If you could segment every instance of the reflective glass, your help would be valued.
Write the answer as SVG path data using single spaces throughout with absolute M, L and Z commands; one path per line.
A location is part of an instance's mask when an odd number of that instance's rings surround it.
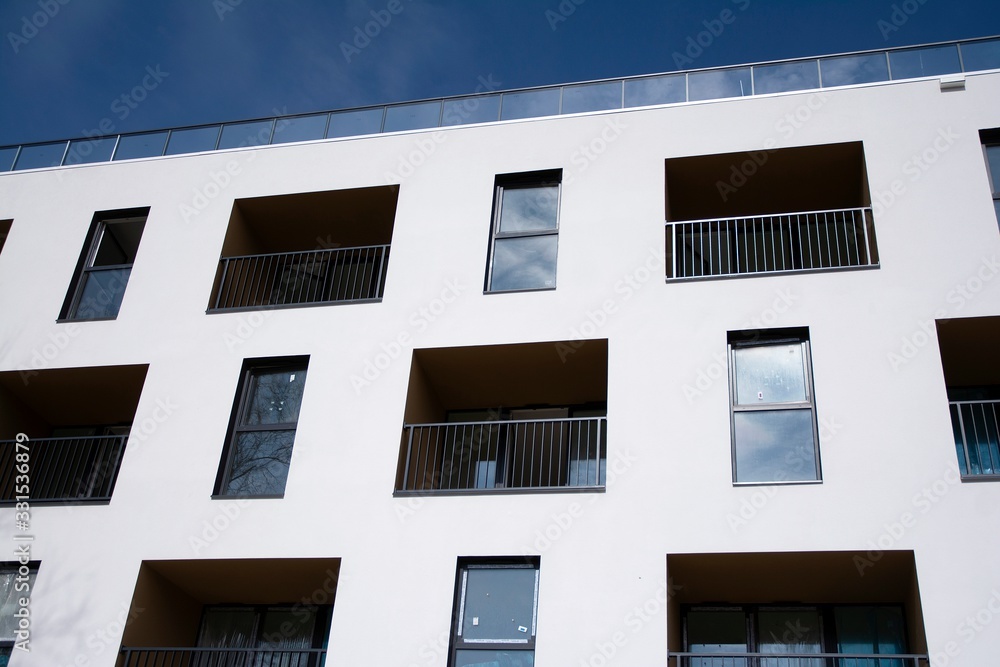
M 992 185 L 992 193 L 1000 193 L 1000 145 L 995 145 L 986 147 L 987 158 Z
M 451 126 L 478 123 L 490 122 L 499 120 L 500 102 L 501 96 L 498 94 L 486 96 L 472 96 L 454 100 L 445 100 L 442 126 Z
M 533 650 L 457 650 L 455 667 L 534 667 Z
M 752 92 L 750 68 L 733 69 L 714 71 L 695 72 L 688 75 L 689 99 L 691 101 L 716 99 L 745 96 L 750 96 Z
M 736 381 L 737 405 L 753 405 L 766 403 L 794 402 L 807 400 L 802 351 L 802 344 L 798 343 L 754 346 L 735 349 Z
M 306 369 L 254 374 L 245 418 L 242 424 L 249 425 L 274 424 L 292 424 L 297 423 L 306 375 Z
M 490 287 L 491 291 L 554 288 L 556 283 L 556 269 L 557 235 L 552 235 L 512 238 L 504 238 L 495 240 L 492 277 Z
M 13 170 L 21 170 L 52 167 L 60 165 L 67 146 L 67 142 L 62 142 L 31 146 L 23 146 Z
M 876 54 L 852 55 L 820 59 L 823 87 L 830 87 L 868 83 L 889 80 L 888 66 L 886 57 L 883 52 Z
M 33 588 L 37 571 L 33 569 L 28 573 L 28 591 L 17 590 L 18 583 L 25 583 L 17 581 L 18 574 L 16 568 L 5 567 L 0 573 L 0 641 L 15 641 L 15 631 L 18 627 L 18 621 L 15 615 L 19 608 L 18 599 L 22 597 L 30 597 L 30 592 Z
M 221 126 L 206 127 L 171 131 L 165 155 L 175 155 L 215 150 Z
M 815 456 L 812 413 L 811 409 L 735 412 L 734 417 L 736 472 L 736 482 L 808 481 L 818 479 Z
M 998 222 L 1000 222 L 1000 199 L 996 199 L 998 200 L 994 200 L 994 204 L 995 212 Z
M 254 610 L 246 608 L 209 608 L 204 611 L 201 629 L 197 645 L 201 648 L 246 648 L 254 646 L 255 625 L 256 615 Z
M 438 126 L 441 110 L 441 102 L 435 101 L 407 105 L 387 107 L 383 132 L 405 131 L 409 130 L 431 128 Z
M 899 654 L 905 652 L 905 625 L 901 609 L 897 607 L 845 606 L 834 608 L 837 643 L 837 651 L 843 653 L 878 654 Z M 887 661 L 879 661 L 879 667 L 897 667 L 898 663 Z
M 295 433 L 294 429 L 246 432 L 238 435 L 231 457 L 229 476 L 226 488 L 222 490 L 224 495 L 281 495 L 284 491 Z
M 816 60 L 757 66 L 753 69 L 755 94 L 763 94 L 819 88 L 819 69 Z
M 328 113 L 287 118 L 281 118 L 276 121 L 274 132 L 271 143 L 276 144 L 323 139 L 326 129 Z
M 465 642 L 477 641 L 529 642 L 533 634 L 535 581 L 537 571 L 533 568 L 469 568 L 466 573 L 464 605 L 461 636 Z
M 1000 40 L 985 41 L 962 44 L 960 46 L 964 68 L 965 72 L 1000 68 Z
M 127 135 L 121 136 L 113 158 L 115 161 L 157 156 L 162 156 L 168 132 L 161 132 Z
M 315 613 L 304 608 L 291 609 L 281 608 L 269 608 L 264 617 L 261 629 L 261 640 L 257 645 L 264 648 L 299 649 L 309 649 L 312 645 L 312 638 L 314 633 Z M 270 656 L 277 662 L 280 658 L 282 663 L 290 663 L 287 667 L 296 667 L 299 656 L 291 655 L 276 655 Z M 285 664 L 275 664 L 274 667 L 285 667 Z
M 0 172 L 10 171 L 17 153 L 17 147 L 11 147 L 9 148 L 4 148 L 0 149 Z
M 505 187 L 502 192 L 499 232 L 539 231 L 549 229 L 555 229 L 557 225 L 558 193 L 559 188 L 555 185 L 549 186 L 519 187 Z
M 961 72 L 960 63 L 956 44 L 889 52 L 890 67 L 892 79 L 914 78 Z
M 748 652 L 746 615 L 743 611 L 733 610 L 690 610 L 686 617 L 688 651 L 695 653 L 711 654 Z M 727 667 L 746 667 L 746 659 L 738 658 L 702 658 L 692 657 L 690 661 L 690 667 L 711 667 L 723 664 Z
M 381 106 L 377 108 L 331 113 L 327 137 L 330 138 L 376 134 L 381 131 L 384 110 Z
M 84 139 L 72 141 L 64 162 L 65 165 L 105 162 L 110 161 L 117 141 L 117 137 L 108 137 L 106 138 Z
M 686 75 L 682 74 L 669 75 L 630 80 L 625 81 L 624 102 L 624 107 L 630 107 L 677 103 L 685 102 L 687 98 L 686 81 Z
M 96 319 L 115 318 L 119 311 L 130 273 L 131 268 L 90 270 L 84 273 L 81 279 L 83 283 L 80 298 L 71 319 Z
M 268 145 L 271 136 L 272 120 L 227 124 L 223 126 L 218 148 L 227 149 L 253 146 Z
M 562 95 L 562 114 L 568 114 L 622 108 L 622 82 L 608 82 L 564 87 Z
M 819 612 L 814 610 L 762 610 L 757 613 L 758 652 L 776 654 L 803 653 L 822 653 L 822 636 Z M 806 658 L 761 659 L 759 667 L 826 667 L 826 661 L 821 658 L 812 659 Z
M 135 258 L 144 227 L 145 219 L 122 222 L 110 222 L 103 225 L 97 250 L 91 264 L 96 267 L 105 266 L 110 266 L 133 263 Z
M 555 115 L 559 114 L 560 100 L 560 89 L 552 88 L 516 93 L 504 93 L 502 101 L 502 120 L 529 118 Z

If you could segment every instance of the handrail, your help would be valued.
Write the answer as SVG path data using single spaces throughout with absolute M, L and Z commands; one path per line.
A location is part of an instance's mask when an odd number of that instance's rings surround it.
M 193 125 L 0 146 L 0 173 L 15 171 L 192 153 L 285 143 L 282 128 L 298 120 L 315 118 L 323 131 L 294 141 L 306 141 L 371 135 L 402 131 L 601 111 L 786 92 L 915 79 L 970 72 L 1000 70 L 1000 36 L 988 37 L 767 61 L 575 82 L 558 85 L 540 86 L 422 99 L 397 103 Z M 884 78 L 830 83 L 832 70 L 823 78 L 823 63 L 851 57 L 877 56 L 885 55 Z M 955 46 L 955 60 L 941 69 L 913 74 L 893 74 L 890 55 L 925 49 L 940 49 Z M 739 94 L 711 94 L 707 97 L 691 96 L 690 79 L 706 73 L 747 70 L 749 90 L 741 86 Z M 816 62 L 816 85 L 792 83 L 762 92 L 757 80 L 767 67 Z M 683 99 L 629 99 L 626 93 L 630 83 L 653 81 L 665 77 L 684 77 Z M 614 104 L 603 101 L 589 107 L 564 109 L 565 91 L 581 87 L 619 84 L 621 94 Z M 516 95 L 527 95 L 558 91 L 558 108 L 537 112 L 529 110 L 504 116 L 505 101 Z M 462 118 L 449 117 L 445 110 L 447 104 L 474 99 L 476 106 L 493 97 L 497 98 L 496 117 L 483 119 L 467 112 Z M 119 154 L 123 139 L 164 134 L 158 150 L 124 157 Z M 190 131 L 216 129 L 213 140 L 196 147 L 171 151 L 170 141 L 174 134 Z M 329 132 L 334 117 L 370 112 L 373 122 L 360 129 L 342 134 Z M 988 54 L 986 67 L 971 65 L 962 48 L 997 41 L 997 53 Z M 418 107 L 426 108 L 429 114 L 413 123 L 405 122 L 398 126 L 388 123 L 390 110 L 409 108 L 416 112 Z M 244 125 L 263 126 L 254 134 L 245 135 L 245 141 L 237 145 L 223 145 L 224 130 Z M 44 151 L 24 162 L 25 149 L 51 149 L 51 156 Z M 92 156 L 95 144 L 113 141 L 99 156 Z M 90 147 L 85 155 L 73 151 L 76 144 Z M 438 104 L 437 111 L 429 107 Z

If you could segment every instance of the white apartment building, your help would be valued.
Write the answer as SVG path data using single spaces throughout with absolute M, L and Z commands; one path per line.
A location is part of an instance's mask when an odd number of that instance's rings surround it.
M 542 88 L 166 131 L 0 148 L 0 541 L 0 663 L 18 667 L 316 666 L 477 667 L 983 667 L 1000 656 L 1000 226 L 1000 38 Z

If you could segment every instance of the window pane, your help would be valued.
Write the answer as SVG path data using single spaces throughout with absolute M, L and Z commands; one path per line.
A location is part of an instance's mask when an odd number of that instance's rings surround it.
M 953 45 L 930 47 L 902 51 L 890 52 L 889 56 L 892 79 L 913 78 L 960 72 L 961 68 L 958 56 L 957 46 Z
M 734 414 L 736 473 L 736 482 L 808 481 L 817 479 L 812 413 L 811 409 L 738 412 Z
M 629 107 L 676 103 L 685 102 L 687 97 L 686 84 L 686 75 L 681 74 L 630 80 L 625 81 L 624 106 Z
M 262 648 L 305 649 L 311 648 L 315 622 L 315 613 L 306 609 L 301 609 L 268 608 L 262 624 L 261 641 L 257 644 Z M 290 667 L 294 667 L 296 657 L 291 655 L 285 656 L 274 655 L 273 658 L 283 658 L 291 663 Z
M 297 423 L 307 369 L 295 369 L 295 370 L 253 374 L 246 415 L 242 424 L 249 425 Z
M 992 183 L 992 189 L 993 193 L 1000 193 L 1000 145 L 995 145 L 986 147 L 987 158 L 989 166 L 989 170 Z
M 735 349 L 736 379 L 736 392 L 738 405 L 803 401 L 807 400 L 801 342 L 777 345 L 767 345 L 739 348 Z
M 211 608 L 205 610 L 198 642 L 198 648 L 248 648 L 254 646 L 256 613 L 251 609 L 243 608 Z
M 274 132 L 271 143 L 276 144 L 323 139 L 326 129 L 328 113 L 307 116 L 288 118 L 281 118 L 276 121 Z
M 500 94 L 495 95 L 468 97 L 456 100 L 446 100 L 444 104 L 443 121 L 442 125 L 449 126 L 478 123 L 490 122 L 499 120 L 500 102 Z
M 504 187 L 502 192 L 500 222 L 498 231 L 502 233 L 507 232 L 539 231 L 557 228 L 558 189 L 557 185 L 524 188 Z
M 964 44 L 960 45 L 964 69 L 967 72 L 981 70 L 1000 68 L 1000 39 Z
M 17 619 L 15 615 L 19 608 L 18 599 L 24 597 L 30 597 L 30 593 L 34 586 L 36 574 L 36 570 L 31 570 L 28 575 L 28 590 L 17 590 L 18 585 L 26 582 L 17 582 L 17 569 L 5 569 L 0 574 L 0 641 L 14 641 L 17 627 Z
M 272 124 L 271 120 L 230 124 L 223 125 L 221 136 L 219 140 L 219 149 L 227 149 L 254 146 L 267 145 L 270 139 Z
M 295 432 L 294 430 L 281 430 L 279 431 L 260 431 L 241 433 L 237 438 L 231 457 L 229 479 L 222 495 L 281 495 L 284 491 Z
M 455 667 L 533 667 L 533 651 L 527 650 L 518 651 L 512 650 L 497 651 L 493 650 L 458 650 L 456 654 L 456 662 Z
M 716 99 L 733 97 L 750 96 L 752 90 L 750 68 L 739 68 L 719 71 L 696 72 L 688 75 L 689 95 L 689 101 Z
M 60 142 L 34 146 L 23 146 L 15 164 L 15 170 L 21 170 L 59 166 L 61 162 L 67 146 L 67 142 Z
M 10 148 L 6 148 L 0 149 L 0 172 L 10 171 L 13 165 L 14 159 L 17 153 L 17 147 L 12 147 Z
M 92 319 L 115 318 L 118 314 L 130 273 L 131 268 L 99 269 L 85 272 L 82 276 L 83 285 L 80 298 L 75 311 L 71 316 L 72 319 Z
M 495 244 L 490 290 L 495 291 L 550 288 L 555 287 L 556 271 L 557 237 L 553 235 L 531 237 L 496 239 Z
M 814 610 L 774 611 L 761 609 L 758 613 L 758 625 L 757 632 L 759 652 L 771 654 L 806 653 L 822 653 L 821 641 L 822 637 L 819 612 Z M 761 667 L 818 667 L 825 667 L 826 661 L 819 659 L 789 659 L 761 660 Z
M 902 611 L 896 607 L 846 606 L 834 608 L 838 653 L 891 654 L 905 653 L 905 629 Z
M 381 131 L 384 110 L 381 106 L 377 108 L 342 112 L 331 114 L 329 129 L 327 133 L 328 138 L 376 134 Z
M 744 611 L 732 610 L 705 611 L 692 610 L 686 615 L 687 627 L 687 650 L 694 653 L 712 654 L 748 652 L 746 619 Z M 727 667 L 746 667 L 746 659 L 733 659 L 691 658 L 690 667 L 711 667 L 723 664 Z
M 386 111 L 384 132 L 402 131 L 437 127 L 441 110 L 441 102 L 434 101 L 422 103 L 388 107 Z
M 168 132 L 151 133 L 121 136 L 114 157 L 114 161 L 157 156 L 162 156 Z
M 117 140 L 116 136 L 106 138 L 89 140 L 85 139 L 72 141 L 64 162 L 66 165 L 105 162 L 110 161 Z
M 609 82 L 563 87 L 562 114 L 577 113 L 622 108 L 622 82 Z
M 144 227 L 145 219 L 125 222 L 110 222 L 105 224 L 96 254 L 92 263 L 95 267 L 133 263 L 135 258 Z
M 560 89 L 556 88 L 515 93 L 504 93 L 502 101 L 502 120 L 538 117 L 559 114 Z
M 529 642 L 533 635 L 534 600 L 536 572 L 534 568 L 471 568 L 467 570 L 462 627 L 462 637 L 465 642 L 476 641 L 504 641 Z
M 215 150 L 220 130 L 220 126 L 218 126 L 171 131 L 165 155 L 174 155 Z
M 828 87 L 858 84 L 889 80 L 887 59 L 884 54 L 869 54 L 828 58 L 820 60 L 822 72 L 822 83 L 824 87 Z
M 754 68 L 754 94 L 763 94 L 819 88 L 819 70 L 816 60 L 770 65 L 758 66 Z

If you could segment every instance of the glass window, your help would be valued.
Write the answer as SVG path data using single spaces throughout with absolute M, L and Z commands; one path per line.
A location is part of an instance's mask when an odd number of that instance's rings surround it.
M 963 65 L 966 72 L 1000 68 L 1000 39 L 960 44 Z
M 192 665 L 204 666 L 241 665 L 263 667 L 303 667 L 315 664 L 319 655 L 309 649 L 325 648 L 327 641 L 326 630 L 331 609 L 328 605 L 321 606 L 281 605 L 242 606 L 228 605 L 204 608 L 197 644 L 197 648 L 224 649 L 253 649 L 254 653 L 244 652 L 228 654 L 216 651 L 200 653 L 200 660 L 192 659 Z
M 381 131 L 383 118 L 386 109 L 382 107 L 368 109 L 340 112 L 330 114 L 330 122 L 327 137 L 332 138 L 376 134 Z
M 622 108 L 622 82 L 609 82 L 602 83 L 568 86 L 563 88 L 562 108 L 561 113 L 566 114 Z
M 217 126 L 204 127 L 171 131 L 164 155 L 174 155 L 215 150 L 219 138 L 221 127 Z
M 480 667 L 484 665 L 532 665 L 536 631 L 538 587 L 538 561 L 531 563 L 466 563 L 459 566 L 458 612 L 452 634 L 453 665 Z
M 999 225 L 1000 223 L 1000 143 L 996 144 L 988 144 L 984 146 L 984 151 L 986 156 L 987 168 L 990 180 L 995 213 Z M 994 130 L 991 134 L 996 133 Z
M 80 320 L 113 319 L 117 317 L 136 256 L 146 220 L 145 211 L 140 215 L 129 217 L 100 217 L 94 223 L 78 270 L 75 276 L 60 319 Z
M 624 107 L 632 107 L 686 102 L 687 98 L 687 83 L 685 74 L 674 74 L 647 78 L 626 80 L 624 94 Z
M 328 116 L 326 113 L 288 118 L 279 118 L 276 122 L 271 144 L 278 144 L 323 139 L 326 131 Z
M 284 492 L 306 376 L 307 358 L 290 360 L 264 361 L 249 361 L 245 363 L 241 386 L 234 408 L 235 415 L 217 486 L 217 494 L 224 496 L 281 496 Z
M 265 120 L 224 125 L 219 140 L 218 149 L 226 149 L 266 145 L 270 142 L 273 120 Z
M 816 60 L 756 66 L 753 70 L 755 94 L 763 94 L 819 88 L 819 68 Z
M 436 101 L 387 107 L 385 119 L 384 132 L 402 131 L 438 127 L 441 110 L 441 102 Z
M 23 146 L 14 166 L 14 170 L 23 170 L 59 166 L 67 149 L 67 142 L 63 141 L 56 143 L 50 143 L 41 145 Z
M 502 99 L 502 113 L 501 120 L 529 118 L 555 115 L 559 114 L 561 92 L 559 88 L 553 88 L 513 93 L 504 93 Z
M 110 161 L 117 141 L 117 137 L 108 137 L 106 138 L 84 139 L 72 141 L 64 161 L 65 165 L 105 162 Z
M 6 665 L 17 638 L 16 633 L 18 623 L 16 614 L 20 608 L 19 600 L 23 598 L 30 598 L 34 585 L 37 573 L 37 565 L 32 564 L 21 566 L 14 564 L 0 565 L 0 665 Z
M 751 72 L 750 67 L 732 69 L 689 73 L 688 78 L 688 100 L 693 101 L 748 96 L 752 95 Z
M 163 155 L 168 132 L 160 132 L 126 135 L 121 136 L 113 157 L 114 161 L 159 156 Z
M 497 94 L 492 95 L 474 96 L 444 101 L 443 119 L 442 126 L 449 126 L 499 121 L 501 95 Z
M 884 53 L 874 54 L 853 55 L 827 58 L 820 60 L 823 87 L 831 87 L 868 83 L 889 80 L 888 62 Z
M 961 72 L 961 68 L 956 44 L 889 52 L 889 56 L 891 77 L 895 80 L 910 78 L 915 78 Z
M 558 231 L 559 185 L 560 173 L 533 176 L 528 175 L 510 179 L 497 179 L 491 257 L 487 280 L 487 291 L 501 291 L 554 288 L 556 284 L 556 264 Z
M 795 329 L 793 338 L 780 338 L 782 332 L 774 332 L 763 338 L 744 334 L 730 334 L 731 381 L 731 398 L 734 482 L 751 483 L 819 480 L 818 440 L 811 386 L 811 373 L 807 332 Z
M 686 651 L 705 654 L 705 657 L 691 657 L 690 662 L 691 667 L 713 667 L 713 665 L 724 664 L 728 667 L 746 667 L 746 658 L 717 658 L 707 657 L 713 654 L 721 654 L 744 653 L 750 650 L 747 638 L 747 622 L 746 613 L 739 609 L 734 610 L 720 609 L 690 610 L 686 615 L 687 645 Z

